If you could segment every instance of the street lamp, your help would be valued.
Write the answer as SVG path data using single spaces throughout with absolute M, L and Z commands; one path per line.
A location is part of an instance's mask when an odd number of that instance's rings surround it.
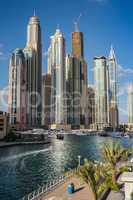
M 130 161 L 131 163 L 131 171 L 133 171 L 133 159 L 132 157 Z
M 78 165 L 80 168 L 81 164 L 81 155 L 78 155 Z

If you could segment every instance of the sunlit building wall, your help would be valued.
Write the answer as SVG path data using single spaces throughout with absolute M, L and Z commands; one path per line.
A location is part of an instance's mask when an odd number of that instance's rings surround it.
M 32 16 L 29 21 L 27 29 L 27 42 L 25 50 L 24 50 L 26 54 L 27 70 L 27 82 L 28 86 L 27 91 L 29 96 L 28 101 L 28 107 L 29 105 L 28 112 L 28 125 L 34 127 L 39 127 L 41 124 L 41 119 L 42 101 L 41 103 L 42 97 L 41 93 L 42 91 L 42 51 L 41 32 L 40 19 L 36 16 Z
M 118 103 L 117 94 L 118 90 L 117 77 L 117 63 L 114 51 L 112 45 L 111 48 L 108 60 L 109 76 L 109 97 L 110 109 L 109 107 L 110 115 L 110 123 L 111 127 L 115 129 L 116 128 L 118 128 L 119 124 L 119 120 L 118 107 Z
M 60 30 L 58 29 L 57 28 L 55 35 L 51 37 L 50 51 L 51 56 L 51 60 L 49 61 L 51 64 L 51 106 L 51 124 L 56 124 L 58 125 L 65 124 L 67 120 L 66 111 L 66 101 L 65 97 L 66 93 L 65 72 L 65 40 Z
M 128 97 L 128 122 L 129 124 L 133 124 L 133 89 L 129 92 Z
M 97 128 L 98 129 L 102 129 L 108 126 L 109 126 L 109 98 L 108 89 L 109 85 L 108 84 L 108 69 L 106 60 L 107 59 L 103 56 L 99 57 L 95 57 L 94 60 L 94 76 L 95 94 L 95 124 Z
M 26 67 L 24 54 L 22 49 L 16 49 L 12 54 L 10 61 L 9 68 L 9 81 L 8 100 L 8 111 L 10 115 L 10 123 L 12 127 L 13 125 L 16 129 L 20 129 L 22 130 L 26 128 L 27 121 L 26 116 L 26 111 L 27 113 L 26 106 L 26 100 L 27 96 L 26 89 L 26 83 L 27 85 L 26 76 L 27 71 Z

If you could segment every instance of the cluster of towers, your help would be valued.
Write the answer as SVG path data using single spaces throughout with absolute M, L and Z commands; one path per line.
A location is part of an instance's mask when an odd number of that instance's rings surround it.
M 80 128 L 80 126 L 88 126 L 88 115 L 87 108 L 88 110 L 87 87 L 88 82 L 87 79 L 87 64 L 84 58 L 84 41 L 82 32 L 76 31 L 72 33 L 72 51 L 71 55 L 66 55 L 65 40 L 61 32 L 58 28 L 55 33 L 51 38 L 51 42 L 48 51 L 48 70 L 47 74 L 43 75 L 43 81 L 44 79 L 43 86 L 44 91 L 43 110 L 44 108 L 43 115 L 44 113 L 43 120 L 43 124 L 47 126 L 49 122 L 49 124 L 56 128 L 61 125 L 66 126 L 70 126 L 74 128 Z M 50 93 L 50 98 L 46 94 Z M 47 98 L 52 101 L 46 101 Z M 50 81 L 51 83 L 51 87 L 49 87 Z
M 61 31 L 58 28 L 55 33 L 51 38 L 50 45 L 47 53 L 48 55 L 48 62 L 47 73 L 42 75 L 42 53 L 41 30 L 39 18 L 34 16 L 29 19 L 27 34 L 27 40 L 26 47 L 22 49 L 16 49 L 12 54 L 9 66 L 9 92 L 8 99 L 10 118 L 10 125 L 22 130 L 29 128 L 41 126 L 59 128 L 63 126 L 74 128 L 89 127 L 89 125 L 93 124 L 95 128 L 100 129 L 110 126 L 114 128 L 118 128 L 118 116 L 117 93 L 117 65 L 115 56 L 112 46 L 109 57 L 107 60 L 104 56 L 94 58 L 94 87 L 88 87 L 88 82 L 87 63 L 84 56 L 84 40 L 83 33 L 79 31 L 76 24 L 75 30 L 72 34 L 72 49 L 71 54 L 66 54 L 66 48 L 65 39 Z
M 116 59 L 113 48 L 111 47 L 109 58 L 107 59 L 103 56 L 94 58 L 94 76 L 95 104 L 94 102 L 95 108 L 95 116 L 94 116 L 96 128 L 98 129 L 102 129 L 106 127 L 111 127 L 115 129 L 118 128 L 119 122 L 118 106 L 117 93 L 118 88 L 117 87 L 117 64 Z

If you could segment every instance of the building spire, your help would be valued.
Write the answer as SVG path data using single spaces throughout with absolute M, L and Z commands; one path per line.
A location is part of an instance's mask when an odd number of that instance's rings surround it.
M 77 21 L 74 22 L 75 32 L 79 32 L 79 25 Z
M 109 59 L 115 59 L 116 58 L 115 55 L 114 49 L 112 43 L 111 45 L 109 57 Z
M 60 24 L 57 24 L 57 30 L 61 29 L 60 28 Z
M 35 18 L 36 14 L 36 10 L 34 8 L 34 13 L 33 15 Z
M 79 32 L 79 26 L 80 18 L 82 17 L 82 13 L 81 12 L 79 16 L 74 22 L 75 32 Z

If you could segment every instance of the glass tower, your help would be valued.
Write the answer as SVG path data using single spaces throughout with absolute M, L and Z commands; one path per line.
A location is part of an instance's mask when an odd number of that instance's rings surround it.
M 110 108 L 110 123 L 111 127 L 115 129 L 116 128 L 117 128 L 119 123 L 118 110 L 117 93 L 117 64 L 115 55 L 112 45 L 111 47 L 110 54 L 108 60 L 109 76 L 109 87 L 110 85 L 109 92 Z
M 94 76 L 95 94 L 95 124 L 97 128 L 98 129 L 102 129 L 108 126 L 109 126 L 109 100 L 108 89 L 109 85 L 108 82 L 108 69 L 106 60 L 107 59 L 103 56 L 99 57 L 95 57 L 94 60 Z
M 58 29 L 57 28 L 55 35 L 51 37 L 51 42 L 49 50 L 50 56 L 49 62 L 51 66 L 49 66 L 49 68 L 51 72 L 51 114 L 51 124 L 61 125 L 66 123 L 66 115 L 65 108 L 66 110 L 65 93 L 65 88 L 66 90 L 65 81 L 65 40 L 60 30 Z
M 128 122 L 129 124 L 133 124 L 133 86 L 132 84 L 132 88 L 128 95 Z
M 41 114 L 42 104 L 41 100 L 42 100 L 41 96 L 42 88 L 42 51 L 41 32 L 40 19 L 36 16 L 32 16 L 29 21 L 27 29 L 27 42 L 26 47 L 24 51 L 26 56 L 27 68 L 27 84 L 29 87 L 27 88 L 28 96 L 29 94 L 28 105 L 29 106 L 28 111 L 29 111 L 28 116 L 29 126 L 38 127 L 41 125 Z
M 9 83 L 8 102 L 8 110 L 10 114 L 10 124 L 15 127 L 14 128 L 23 130 L 24 129 L 26 128 L 26 122 L 27 124 L 26 117 L 26 71 L 27 73 L 25 62 L 24 54 L 22 49 L 16 49 L 12 54 L 10 61 L 9 68 Z

